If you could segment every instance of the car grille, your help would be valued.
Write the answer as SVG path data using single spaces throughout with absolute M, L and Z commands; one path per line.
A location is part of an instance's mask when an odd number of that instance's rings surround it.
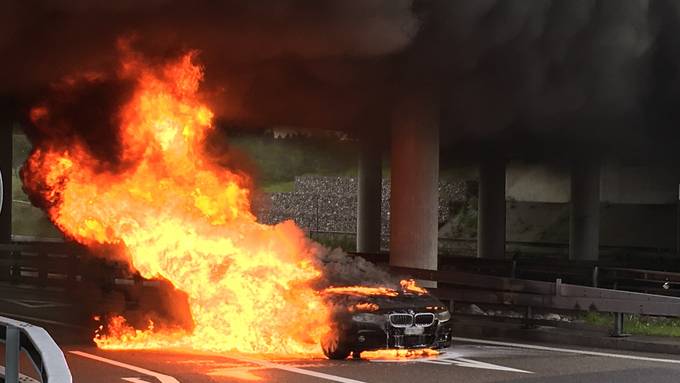
M 395 327 L 411 327 L 413 323 L 413 317 L 411 314 L 395 313 L 394 313 L 389 315 L 389 320 L 391 325 Z
M 434 314 L 430 313 L 419 313 L 414 315 L 414 323 L 416 326 L 420 326 L 425 327 L 432 325 L 434 322 L 435 317 Z

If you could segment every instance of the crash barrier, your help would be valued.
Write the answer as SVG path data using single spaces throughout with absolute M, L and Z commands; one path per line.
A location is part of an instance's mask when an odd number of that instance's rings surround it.
M 680 263 L 677 258 L 657 257 L 648 262 L 644 259 L 627 257 L 608 257 L 598 261 L 574 261 L 548 256 L 516 256 L 506 259 L 489 259 L 469 257 L 440 257 L 439 269 L 466 272 L 504 277 L 544 281 L 553 281 L 559 278 L 565 283 L 663 295 L 680 296 Z M 351 253 L 376 263 L 388 263 L 389 253 Z
M 632 259 L 645 260 L 652 258 L 667 258 L 678 253 L 679 249 L 673 248 L 653 246 L 615 245 L 599 245 L 600 255 L 614 257 L 618 260 Z M 529 255 L 546 254 L 564 257 L 569 256 L 569 244 L 565 242 L 533 241 L 519 241 L 507 240 L 506 245 L 506 253 L 510 255 Z M 440 254 L 465 255 L 475 256 L 478 239 L 464 238 L 456 238 L 438 237 Z M 309 230 L 308 233 L 312 239 L 323 241 L 327 240 L 336 241 L 346 244 L 343 248 L 352 248 L 356 240 L 356 232 Z M 382 234 L 381 239 L 381 249 L 388 249 L 389 235 Z
M 526 280 L 454 271 L 438 271 L 399 267 L 390 267 L 391 271 L 396 274 L 407 275 L 418 279 L 437 282 L 437 287 L 430 290 L 439 298 L 445 301 L 525 307 L 525 321 L 529 324 L 532 320 L 532 310 L 536 308 L 569 311 L 589 311 L 613 313 L 615 316 L 613 336 L 623 336 L 624 314 L 680 317 L 680 298 L 667 296 L 624 291 L 568 284 L 559 279 L 553 282 Z
M 0 243 L 0 281 L 38 285 L 42 286 L 53 285 L 67 286 L 74 285 L 80 274 L 81 256 L 87 252 L 83 247 L 69 243 L 39 242 L 14 242 L 12 243 Z
M 623 290 L 663 294 L 680 295 L 680 264 L 675 257 L 656 256 L 636 257 L 631 256 L 603 257 L 601 261 L 594 262 L 565 260 L 561 257 L 515 255 L 510 259 L 493 260 L 468 257 L 441 256 L 439 270 L 447 269 L 499 276 L 550 281 L 560 278 L 567 283 L 614 288 Z M 128 272 L 125 266 L 104 262 L 102 257 L 81 257 L 88 253 L 87 249 L 77 244 L 65 242 L 13 242 L 0 244 L 0 281 L 46 286 L 73 286 L 83 278 L 88 278 L 97 283 L 116 285 L 144 284 L 144 281 Z M 369 260 L 378 263 L 388 263 L 389 254 L 384 253 L 379 254 L 359 254 Z M 551 246 L 562 245 L 547 243 Z
M 673 316 L 680 316 L 680 298 L 606 289 L 581 286 L 586 285 L 602 286 L 606 281 L 621 289 L 634 287 L 629 283 L 643 281 L 668 284 L 671 294 L 675 283 L 680 283 L 680 273 L 662 271 L 605 266 L 596 263 L 548 260 L 541 264 L 537 257 L 523 259 L 491 260 L 475 258 L 443 258 L 443 266 L 454 270 L 435 271 L 415 269 L 394 269 L 402 272 L 410 270 L 415 278 L 437 281 L 440 285 L 436 292 L 442 299 L 473 303 L 507 304 L 526 307 L 530 312 L 532 308 L 612 312 L 617 314 L 617 324 L 621 313 Z M 12 243 L 0 245 L 0 280 L 8 280 L 14 283 L 29 283 L 42 285 L 67 282 L 71 284 L 91 280 L 104 289 L 111 289 L 121 285 L 125 292 L 126 301 L 137 301 L 135 291 L 143 287 L 157 287 L 163 285 L 157 281 L 146 281 L 138 275 L 125 275 L 126 266 L 104 263 L 101 257 L 81 257 L 87 253 L 86 248 L 70 243 Z M 388 263 L 389 254 L 357 254 L 377 263 Z M 532 280 L 557 275 L 556 282 Z M 662 307 L 672 303 L 672 311 L 663 311 Z M 577 291 L 586 295 L 571 294 Z
M 137 274 L 133 274 L 124 264 L 111 262 L 102 257 L 87 256 L 88 250 L 84 247 L 74 243 L 54 242 L 15 242 L 11 243 L 0 243 L 0 281 L 21 284 L 42 286 L 75 287 L 81 282 L 92 282 L 105 288 L 113 288 L 113 286 L 157 286 L 160 282 L 144 280 Z
M 524 257 L 500 260 L 458 257 L 447 257 L 440 262 L 439 269 L 471 272 L 475 273 L 532 280 L 553 281 L 559 278 L 565 282 L 573 284 L 663 295 L 680 296 L 680 272 L 676 271 L 678 264 L 677 260 L 664 264 L 657 262 L 644 263 L 639 260 L 630 261 L 613 259 L 604 259 L 600 261 L 575 261 L 545 257 Z M 647 267 L 660 267 L 662 270 Z
M 63 353 L 51 337 L 43 328 L 4 317 L 0 317 L 0 333 L 1 339 L 5 344 L 4 383 L 19 383 L 20 355 L 22 350 L 25 352 L 43 383 L 72 383 L 72 377 Z M 26 378 L 20 381 L 27 381 Z

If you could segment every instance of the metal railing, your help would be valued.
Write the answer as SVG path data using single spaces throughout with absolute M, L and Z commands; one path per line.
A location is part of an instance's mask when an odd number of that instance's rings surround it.
M 618 260 L 614 259 L 606 259 L 599 261 L 573 261 L 548 257 L 531 257 L 522 256 L 509 259 L 486 259 L 463 257 L 450 257 L 443 259 L 440 263 L 440 269 L 469 272 L 499 276 L 536 280 L 553 281 L 559 278 L 569 283 L 597 287 L 607 287 L 613 289 L 667 295 L 680 296 L 680 274 L 677 260 L 663 263 Z M 662 270 L 649 268 L 656 267 Z
M 418 279 L 437 282 L 437 288 L 431 289 L 434 295 L 443 300 L 454 302 L 515 306 L 526 307 L 525 319 L 527 323 L 532 322 L 532 309 L 537 308 L 567 311 L 588 311 L 613 313 L 615 317 L 613 336 L 623 336 L 623 313 L 632 314 L 659 316 L 680 317 L 680 298 L 662 295 L 649 294 L 576 285 L 562 283 L 561 279 L 551 282 L 518 279 L 454 271 L 440 271 L 398 267 L 389 267 L 393 273 L 411 276 Z
M 537 241 L 528 241 L 506 240 L 506 252 L 511 253 L 524 253 L 531 254 L 545 252 L 567 255 L 569 248 L 569 242 Z M 659 246 L 619 245 L 602 244 L 598 247 L 603 254 L 621 254 L 636 253 L 650 255 L 676 254 L 678 250 L 674 248 Z M 465 247 L 475 249 L 478 241 L 476 238 L 462 238 L 438 237 L 439 245 L 454 244 L 465 245 Z M 324 235 L 341 236 L 352 238 L 356 237 L 356 232 L 346 231 L 333 231 L 309 230 L 308 233 L 313 239 L 316 237 L 323 237 Z M 389 234 L 381 234 L 381 242 L 384 246 L 389 240 Z
M 575 261 L 514 257 L 510 259 L 484 259 L 468 257 L 444 258 L 439 266 L 448 270 L 427 270 L 412 268 L 390 267 L 391 272 L 437 283 L 437 288 L 430 290 L 444 301 L 521 307 L 525 308 L 524 319 L 525 327 L 533 327 L 533 308 L 562 311 L 589 311 L 611 313 L 615 315 L 611 336 L 624 336 L 624 313 L 657 316 L 680 317 L 680 298 L 669 295 L 680 295 L 680 291 L 676 288 L 680 283 L 679 272 L 618 267 L 591 261 Z M 388 263 L 389 253 L 350 253 L 376 263 Z M 553 277 L 552 281 L 538 280 L 526 276 Z M 575 284 L 563 283 L 562 276 L 579 282 Z M 649 289 L 663 294 L 649 294 Z M 601 284 L 607 284 L 610 288 L 602 288 Z M 641 291 L 625 291 L 620 288 Z
M 470 257 L 440 257 L 439 269 L 513 278 L 543 281 L 552 281 L 559 279 L 571 284 L 664 295 L 680 296 L 680 263 L 678 258 L 658 259 L 653 259 L 646 262 L 642 259 L 622 259 L 607 257 L 599 261 L 573 261 L 558 257 L 522 255 L 504 259 L 489 259 Z M 350 253 L 364 258 L 375 263 L 387 263 L 389 259 L 389 253 Z
M 43 328 L 4 317 L 0 317 L 0 333 L 1 339 L 5 344 L 5 360 L 4 383 L 19 383 L 20 358 L 21 350 L 25 352 L 43 383 L 72 383 L 72 377 L 63 353 L 51 337 Z
M 80 257 L 87 252 L 83 247 L 70 243 L 34 242 L 14 242 L 12 243 L 0 243 L 0 280 L 8 281 L 14 283 L 25 283 L 43 286 L 50 285 L 73 286 L 78 279 L 79 269 L 81 262 Z
M 461 302 L 509 305 L 526 307 L 529 318 L 532 307 L 558 310 L 611 312 L 616 314 L 618 324 L 620 314 L 625 313 L 680 317 L 680 299 L 665 295 L 649 294 L 620 290 L 635 287 L 630 284 L 651 283 L 667 294 L 680 293 L 673 285 L 680 285 L 680 273 L 654 270 L 610 266 L 597 262 L 579 262 L 531 257 L 494 260 L 465 257 L 448 257 L 442 259 L 440 267 L 453 269 L 436 271 L 417 269 L 391 268 L 394 273 L 409 274 L 416 278 L 438 282 L 438 288 L 433 292 L 442 299 Z M 71 244 L 37 243 L 0 244 L 0 272 L 0 279 L 43 285 L 51 280 L 50 275 L 64 273 L 67 281 L 79 281 L 91 280 L 102 285 L 119 286 L 127 291 L 126 300 L 135 301 L 135 288 L 162 286 L 159 282 L 147 281 L 138 276 L 117 277 L 124 269 L 110 264 L 104 269 L 85 265 L 85 259 L 98 259 L 93 257 L 80 257 L 84 252 L 84 248 Z M 389 259 L 389 254 L 355 254 L 377 263 L 386 263 Z M 601 288 L 605 284 L 618 290 Z M 76 275 L 79 270 L 82 275 Z

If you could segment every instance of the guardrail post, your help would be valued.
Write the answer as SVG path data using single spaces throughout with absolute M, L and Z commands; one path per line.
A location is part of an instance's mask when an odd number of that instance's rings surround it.
M 5 383 L 17 383 L 19 375 L 20 338 L 20 332 L 19 328 L 12 325 L 7 325 L 6 328 L 5 351 Z
M 560 296 L 562 295 L 561 290 L 562 292 L 562 280 L 561 278 L 557 278 L 555 284 L 555 296 Z
M 524 318 L 524 322 L 522 326 L 523 329 L 534 329 L 537 327 L 536 326 L 533 322 L 533 310 L 531 306 L 526 306 L 526 308 Z
M 592 286 L 598 288 L 599 270 L 598 266 L 594 266 L 593 268 L 592 277 Z
M 619 312 L 615 313 L 614 314 L 614 326 L 613 331 L 611 335 L 613 337 L 625 337 L 629 335 L 624 333 L 624 314 Z

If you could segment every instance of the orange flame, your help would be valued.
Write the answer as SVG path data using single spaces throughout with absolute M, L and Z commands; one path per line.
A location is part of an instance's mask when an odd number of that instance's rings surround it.
M 357 311 L 360 312 L 369 312 L 378 311 L 380 308 L 378 304 L 366 302 L 362 302 L 351 306 L 348 309 L 348 311 L 353 312 Z
M 322 292 L 326 294 L 339 294 L 355 296 L 378 296 L 395 297 L 399 295 L 399 291 L 391 288 L 379 286 L 380 287 L 354 286 L 343 286 L 341 287 L 330 287 L 323 290 Z M 426 289 L 417 285 L 414 279 L 400 280 L 401 292 L 421 295 L 429 293 Z
M 346 286 L 344 287 L 330 287 L 323 290 L 324 293 L 331 294 L 339 294 L 357 296 L 390 296 L 395 297 L 399 295 L 398 291 L 390 288 L 384 287 L 377 287 L 355 286 Z
M 409 279 L 405 280 L 401 280 L 400 283 L 401 287 L 403 291 L 420 295 L 427 294 L 427 290 L 425 288 L 417 286 L 415 280 L 413 279 Z
M 194 63 L 195 53 L 191 52 L 172 62 L 155 66 L 132 54 L 125 55 L 119 76 L 137 83 L 132 97 L 119 111 L 119 132 L 122 164 L 134 164 L 114 173 L 90 152 L 85 144 L 74 139 L 64 148 L 46 144 L 36 148 L 26 163 L 25 187 L 46 200 L 48 215 L 65 234 L 86 245 L 104 243 L 125 245 L 131 265 L 146 278 L 162 277 L 187 294 L 194 324 L 193 331 L 154 328 L 153 322 L 144 330 L 135 330 L 120 316 L 108 323 L 109 335 L 97 334 L 95 341 L 99 347 L 114 349 L 182 347 L 211 351 L 235 350 L 252 353 L 320 354 L 318 339 L 328 330 L 328 310 L 310 284 L 321 275 L 314 258 L 319 247 L 306 238 L 301 230 L 290 221 L 273 226 L 259 224 L 250 209 L 249 180 L 247 176 L 213 164 L 204 151 L 204 142 L 212 129 L 213 114 L 200 97 L 199 86 L 203 76 L 203 69 Z M 33 120 L 45 120 L 51 111 L 40 105 L 30 113 Z
M 409 359 L 432 358 L 440 354 L 440 352 L 436 350 L 428 348 L 423 349 L 388 349 L 372 351 L 366 351 L 362 352 L 361 356 L 363 359 L 380 360 L 394 360 Z

